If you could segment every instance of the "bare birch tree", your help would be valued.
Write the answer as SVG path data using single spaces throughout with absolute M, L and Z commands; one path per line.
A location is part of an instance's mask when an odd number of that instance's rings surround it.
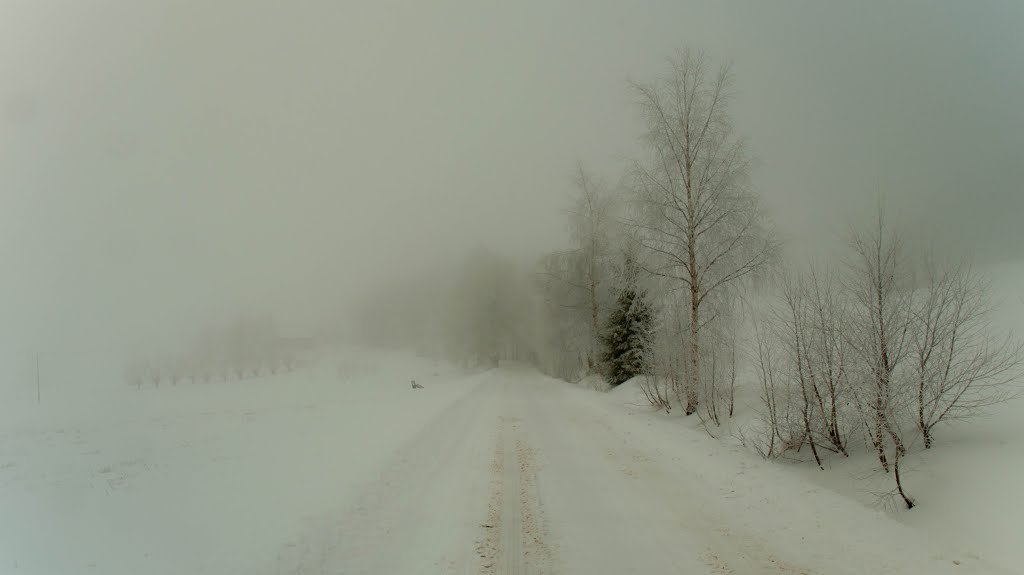
M 646 353 L 649 376 L 648 384 L 659 392 L 652 396 L 658 401 L 651 401 L 656 406 L 670 409 L 672 400 L 682 403 L 683 391 L 683 382 L 682 355 L 678 353 L 679 348 L 685 347 L 686 338 L 684 320 L 686 313 L 678 291 L 671 288 L 664 277 L 650 276 L 649 280 L 652 288 L 650 296 L 655 311 Z
M 852 353 L 846 339 L 850 327 L 847 310 L 848 306 L 836 273 L 828 269 L 819 270 L 813 267 L 801 274 L 783 273 L 778 281 L 776 299 L 755 323 L 755 373 L 761 387 L 762 421 L 764 428 L 760 429 L 766 457 L 773 455 L 777 442 L 782 452 L 808 445 L 818 465 L 822 465 L 824 451 L 848 456 L 847 444 L 850 428 L 861 421 L 850 417 Z
M 709 319 L 702 314 L 702 306 L 708 296 L 758 270 L 774 256 L 777 244 L 767 232 L 764 212 L 749 185 L 751 162 L 744 140 L 735 134 L 729 111 L 734 79 L 729 65 L 712 72 L 704 53 L 685 50 L 672 59 L 668 76 L 650 83 L 635 85 L 647 129 L 645 141 L 650 153 L 649 160 L 634 162 L 634 177 L 639 209 L 636 220 L 641 245 L 659 260 L 647 271 L 675 280 L 686 290 L 688 298 L 688 336 L 686 346 L 686 414 L 693 414 L 697 409 L 701 372 L 701 330 Z
M 612 296 L 611 279 L 618 233 L 615 210 L 616 206 L 615 197 L 580 164 L 573 179 L 577 191 L 568 214 L 568 226 L 572 248 L 544 257 L 541 273 L 547 281 L 557 284 L 544 287 L 551 296 L 557 296 L 557 305 L 571 313 L 575 311 L 583 316 L 578 344 L 587 373 L 596 371 L 601 328 Z
M 913 308 L 912 352 L 916 395 L 916 423 L 926 449 L 932 448 L 934 429 L 939 423 L 978 415 L 984 408 L 1006 400 L 1015 394 L 1009 385 L 1021 376 L 1022 345 L 1008 333 L 1000 334 L 992 327 L 991 316 L 993 312 L 988 283 L 966 260 L 941 266 L 932 257 L 925 261 L 924 285 L 917 291 Z
M 902 237 L 886 225 L 884 209 L 880 206 L 874 220 L 869 227 L 851 232 L 849 241 L 854 256 L 849 266 L 848 286 L 853 295 L 856 326 L 852 331 L 851 342 L 863 362 L 866 373 L 864 391 L 858 402 L 864 408 L 869 435 L 883 470 L 893 469 L 899 493 L 909 508 L 915 504 L 904 492 L 900 472 L 900 458 L 907 453 L 900 426 L 901 416 L 910 402 L 904 364 L 910 352 L 911 304 L 908 264 L 903 253 Z M 887 455 L 889 441 L 892 445 L 891 456 Z
M 589 352 L 587 359 L 588 372 L 595 370 L 598 344 L 608 296 L 608 282 L 611 272 L 611 245 L 613 241 L 613 224 L 612 199 L 583 167 L 580 163 L 577 167 L 576 182 L 579 194 L 570 215 L 570 230 L 580 274 L 585 285 L 590 324 Z
M 851 351 L 847 339 L 850 328 L 848 306 L 840 291 L 839 275 L 833 269 L 817 270 L 813 266 L 805 283 L 806 301 L 810 309 L 807 315 L 809 324 L 807 346 L 804 355 L 807 359 L 807 366 L 811 375 L 813 396 L 820 415 L 826 446 L 836 452 L 848 457 L 846 428 L 841 406 L 849 400 Z

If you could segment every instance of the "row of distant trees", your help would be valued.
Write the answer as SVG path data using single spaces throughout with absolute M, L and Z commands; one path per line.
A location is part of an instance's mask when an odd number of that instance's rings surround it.
M 300 365 L 303 353 L 308 347 L 308 340 L 282 338 L 271 320 L 241 319 L 223 329 L 209 330 L 202 335 L 194 345 L 180 353 L 158 357 L 137 358 L 128 368 L 128 377 L 130 384 L 140 389 L 145 386 L 177 385 L 183 383 L 205 383 L 235 381 L 292 371 Z
M 361 342 L 375 345 L 414 348 L 423 355 L 451 360 L 469 367 L 486 368 L 497 366 L 501 361 L 517 361 L 537 364 L 541 355 L 539 345 L 542 307 L 531 287 L 529 276 L 522 265 L 503 255 L 481 248 L 471 252 L 458 267 L 439 271 L 432 275 L 421 275 L 377 289 L 362 302 L 353 321 Z

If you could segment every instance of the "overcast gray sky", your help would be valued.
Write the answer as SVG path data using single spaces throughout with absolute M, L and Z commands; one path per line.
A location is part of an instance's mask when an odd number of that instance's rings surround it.
M 626 79 L 644 80 L 663 70 L 664 58 L 685 45 L 706 49 L 714 59 L 734 61 L 739 86 L 734 115 L 760 163 L 753 180 L 792 246 L 826 245 L 881 192 L 912 227 L 973 248 L 987 260 L 1024 256 L 1024 108 L 1024 2 L 765 2 L 455 1 L 302 1 L 0 0 L 0 252 L 5 277 L 0 287 L 0 340 L 78 342 L 103 336 L 120 342 L 260 309 L 305 326 L 339 309 L 348 296 L 398 269 L 449 260 L 477 242 L 525 255 L 563 242 L 562 208 L 577 158 L 613 179 L 621 157 L 634 153 L 641 129 Z

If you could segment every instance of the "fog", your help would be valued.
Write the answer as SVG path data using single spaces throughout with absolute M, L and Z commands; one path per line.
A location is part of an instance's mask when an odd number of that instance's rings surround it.
M 988 262 L 1022 257 L 1024 229 L 1016 220 L 1024 211 L 1024 108 L 1024 5 L 1012 2 L 912 2 L 876 5 L 740 2 L 475 2 L 181 2 L 0 0 L 0 253 L 5 277 L 0 287 L 0 336 L 7 364 L 21 366 L 37 353 L 69 354 L 81 350 L 125 352 L 139 345 L 167 345 L 239 316 L 270 316 L 292 334 L 314 333 L 343 321 L 373 286 L 414 276 L 412 271 L 451 266 L 479 246 L 526 260 L 566 242 L 564 212 L 577 160 L 614 182 L 642 131 L 628 82 L 661 74 L 666 57 L 686 45 L 704 49 L 717 61 L 733 61 L 737 80 L 734 118 L 759 163 L 752 180 L 793 252 L 828 253 L 847 224 L 883 199 L 917 239 L 967 251 Z

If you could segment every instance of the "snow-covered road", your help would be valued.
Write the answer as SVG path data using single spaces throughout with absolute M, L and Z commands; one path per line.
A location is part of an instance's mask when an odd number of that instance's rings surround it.
M 741 453 L 721 452 L 722 447 L 668 423 L 629 412 L 604 396 L 554 381 L 526 369 L 503 369 L 478 376 L 472 391 L 456 400 L 397 451 L 372 484 L 348 507 L 318 518 L 280 555 L 276 573 L 496 573 L 578 573 L 797 574 L 972 573 L 999 572 L 968 558 L 949 556 L 910 529 Z
M 63 415 L 52 408 L 10 419 L 0 429 L 0 573 L 61 574 L 65 573 L 364 574 L 772 574 L 1000 573 L 978 560 L 951 553 L 880 513 L 811 484 L 781 466 L 770 464 L 614 397 L 549 379 L 527 368 L 508 367 L 470 376 L 423 361 L 356 355 L 318 370 L 260 381 L 127 394 L 120 408 L 93 411 L 80 403 Z M 426 388 L 409 389 L 410 373 Z

